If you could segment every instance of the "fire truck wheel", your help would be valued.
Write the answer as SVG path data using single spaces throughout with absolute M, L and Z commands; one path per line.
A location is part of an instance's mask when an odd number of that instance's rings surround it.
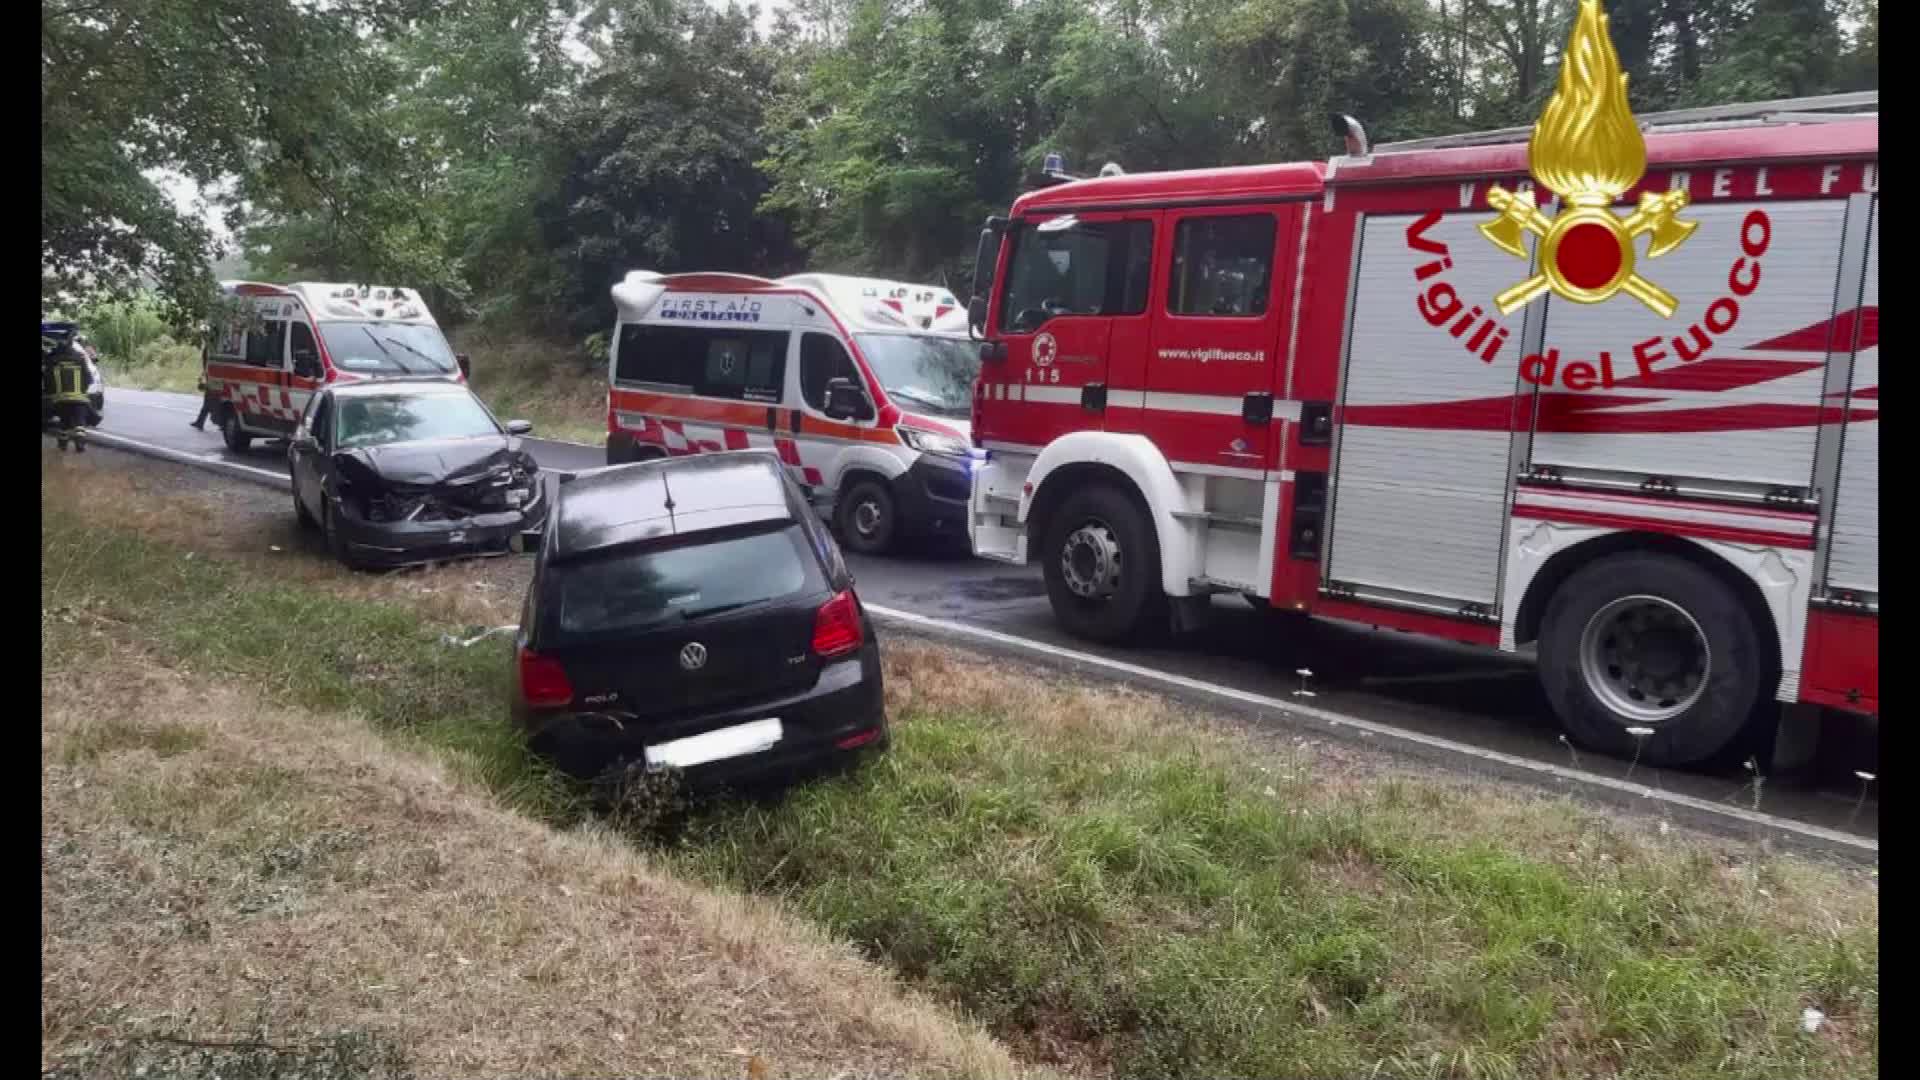
M 1166 599 L 1159 586 L 1160 564 L 1157 540 L 1145 513 L 1132 498 L 1111 486 L 1096 486 L 1072 493 L 1052 516 L 1040 556 L 1052 611 L 1066 630 L 1077 636 L 1107 644 L 1127 640 L 1147 629 Z
M 858 553 L 872 555 L 884 553 L 891 547 L 897 524 L 897 512 L 891 492 L 880 482 L 868 478 L 854 482 L 840 497 L 835 508 L 836 524 L 846 545 Z
M 1708 570 L 1675 556 L 1630 552 L 1602 559 L 1576 572 L 1554 593 L 1545 614 L 1538 647 L 1540 676 L 1548 696 L 1571 737 L 1585 746 L 1655 766 L 1682 765 L 1707 760 L 1727 749 L 1744 733 L 1760 702 L 1768 664 L 1761 652 L 1763 641 L 1740 599 Z
M 252 443 L 252 436 L 242 429 L 236 411 L 232 409 L 227 409 L 221 419 L 221 427 L 225 443 L 229 450 L 236 453 L 245 453 Z

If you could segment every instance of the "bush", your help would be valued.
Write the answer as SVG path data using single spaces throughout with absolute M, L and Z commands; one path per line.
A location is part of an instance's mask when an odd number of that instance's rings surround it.
M 130 301 L 97 303 L 84 310 L 77 321 L 101 353 L 111 359 L 123 362 L 134 362 L 141 347 L 167 336 L 168 327 L 156 304 L 148 298 L 143 297 Z
M 131 365 L 135 367 L 155 367 L 159 368 L 198 367 L 200 362 L 200 350 L 192 345 L 178 343 L 169 335 L 164 334 L 137 347 L 132 354 Z

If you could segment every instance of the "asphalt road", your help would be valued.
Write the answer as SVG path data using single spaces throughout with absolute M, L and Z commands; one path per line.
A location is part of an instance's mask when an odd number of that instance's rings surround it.
M 850 557 L 861 595 L 867 602 L 1102 656 L 1284 700 L 1296 700 L 1396 729 L 1437 736 L 1525 758 L 1634 781 L 1705 800 L 1747 807 L 1753 798 L 1749 774 L 1737 765 L 1702 771 L 1655 770 L 1568 749 L 1526 659 L 1352 623 L 1312 620 L 1293 626 L 1273 622 L 1235 598 L 1217 598 L 1211 627 L 1151 648 L 1107 649 L 1067 637 L 1052 623 L 1039 570 L 974 559 L 963 550 L 927 549 L 881 558 Z M 1823 730 L 1819 759 L 1804 776 L 1768 778 L 1761 809 L 1769 813 L 1877 839 L 1877 791 L 1856 811 L 1860 786 L 1854 770 L 1878 771 L 1876 732 L 1864 722 L 1833 713 Z M 211 425 L 203 434 L 188 427 L 199 406 L 193 395 L 110 388 L 103 431 L 206 458 L 285 473 L 285 455 L 278 443 L 258 443 L 247 454 L 232 454 Z M 577 470 L 605 465 L 601 449 L 535 438 L 527 441 L 544 469 Z

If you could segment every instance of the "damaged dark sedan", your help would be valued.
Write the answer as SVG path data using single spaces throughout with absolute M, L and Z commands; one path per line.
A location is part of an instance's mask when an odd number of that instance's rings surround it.
M 516 420 L 503 425 L 464 385 L 440 380 L 384 380 L 331 386 L 315 393 L 288 447 L 295 512 L 302 526 L 321 529 L 334 556 L 352 568 L 395 566 L 516 550 L 522 533 L 538 533 L 545 523 L 547 501 L 536 463 L 520 442 L 532 425 Z

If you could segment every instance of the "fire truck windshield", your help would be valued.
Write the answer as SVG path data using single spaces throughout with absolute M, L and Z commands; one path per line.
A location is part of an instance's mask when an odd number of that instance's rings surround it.
M 973 384 L 979 372 L 978 347 L 965 339 L 890 333 L 864 333 L 855 336 L 861 350 L 887 395 L 911 411 L 951 417 L 969 416 Z
M 457 367 L 453 353 L 439 330 L 430 324 L 366 321 L 325 321 L 317 324 L 330 359 L 336 368 L 354 374 L 401 375 L 450 375 Z

